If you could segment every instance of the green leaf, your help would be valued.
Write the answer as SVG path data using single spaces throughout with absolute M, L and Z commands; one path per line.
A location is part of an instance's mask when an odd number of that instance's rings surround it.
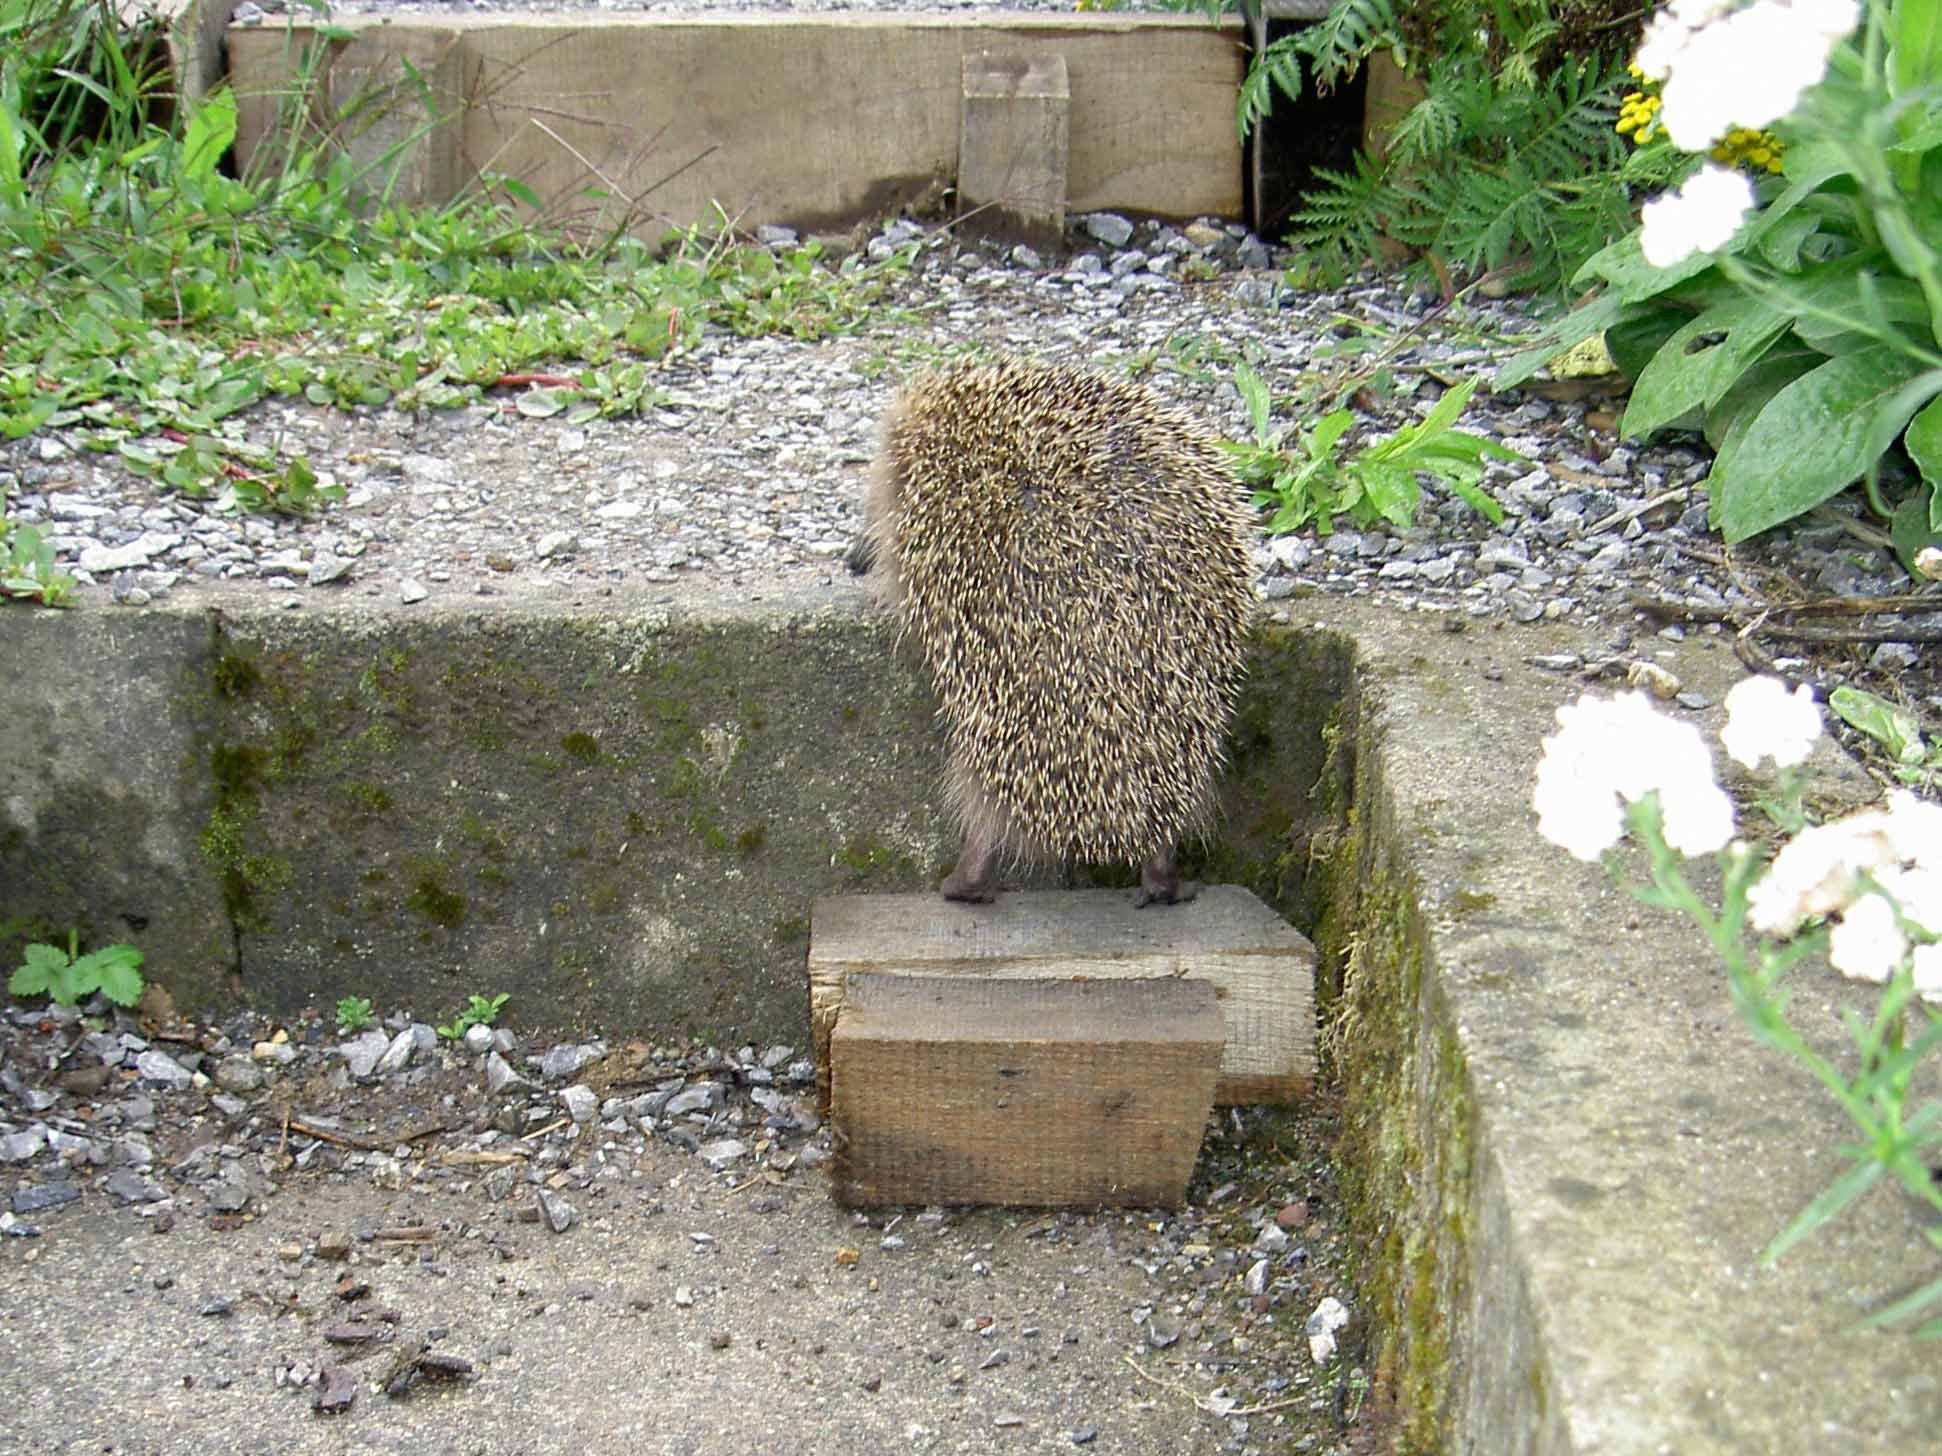
M 1610 245 L 1585 263 L 1572 280 L 1575 286 L 1586 286 L 1602 278 L 1623 303 L 1635 303 L 1664 293 L 1715 266 L 1711 253 L 1694 253 L 1667 268 L 1659 268 L 1643 259 L 1639 231 L 1635 230 Z
M 1892 32 L 1888 69 L 1894 95 L 1913 96 L 1942 82 L 1942 9 L 1930 0 L 1897 0 L 1890 21 Z
M 1775 345 L 1756 365 L 1741 376 L 1708 412 L 1702 432 L 1716 451 L 1723 451 L 1736 442 L 1775 393 L 1824 361 L 1822 353 L 1797 342 L 1783 341 Z
M 1271 396 L 1268 387 L 1257 372 L 1245 360 L 1236 364 L 1234 379 L 1236 386 L 1246 406 L 1254 439 L 1259 443 L 1268 443 L 1270 439 Z
M 1770 1266 L 1795 1244 L 1833 1217 L 1873 1184 L 1885 1170 L 1884 1164 L 1871 1160 L 1851 1168 L 1805 1207 L 1761 1255 L 1761 1264 Z
M 1698 411 L 1715 403 L 1788 325 L 1788 318 L 1752 296 L 1741 296 L 1692 318 L 1668 338 L 1637 377 L 1619 431 L 1627 438 L 1640 438 L 1689 418 L 1697 419 Z
M 212 176 L 221 158 L 229 149 L 236 135 L 238 116 L 235 96 L 227 86 L 221 86 L 205 95 L 193 110 L 184 132 L 180 167 L 184 178 L 199 179 Z
M 142 952 L 129 944 L 115 944 L 84 956 L 74 962 L 73 969 L 77 983 L 85 993 L 97 989 L 118 1005 L 129 1006 L 139 1000 L 144 985 L 138 969 L 143 960 Z
M 1913 714 L 1893 703 L 1874 694 L 1843 684 L 1829 694 L 1829 706 L 1842 720 L 1879 743 L 1899 763 L 1920 763 L 1926 752 L 1919 723 Z
M 54 946 L 37 943 L 25 947 L 23 964 L 10 975 L 8 985 L 10 993 L 17 996 L 48 995 L 62 1004 L 72 1004 L 75 998 L 68 992 L 70 960 L 67 954 Z
M 1780 389 L 1758 414 L 1730 452 L 1723 447 L 1708 480 L 1725 540 L 1734 544 L 1804 512 L 1860 479 L 1879 455 L 1868 453 L 1867 442 L 1880 423 L 1878 416 L 1920 366 L 1897 349 L 1876 345 L 1822 363 Z M 1893 424 L 1906 423 L 1907 413 Z
M 1652 300 L 1624 307 L 1624 315 L 1606 332 L 1606 346 L 1620 372 L 1631 380 L 1637 381 L 1666 341 L 1699 311 L 1668 300 Z
M 1932 492 L 1942 495 L 1942 398 L 1929 401 L 1911 420 L 1903 436 L 1903 446 Z M 1937 529 L 1942 529 L 1942 521 L 1931 520 L 1931 524 Z

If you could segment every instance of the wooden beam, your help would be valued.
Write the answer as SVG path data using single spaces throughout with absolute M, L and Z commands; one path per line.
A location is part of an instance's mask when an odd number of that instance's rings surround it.
M 1057 981 L 1081 977 L 1129 980 L 1189 978 L 1213 984 L 1226 1031 L 1216 1101 L 1224 1105 L 1292 1099 L 1309 1090 L 1315 1071 L 1313 945 L 1247 890 L 1236 886 L 1208 886 L 1189 904 L 1133 909 L 1129 891 L 1006 893 L 993 905 L 967 906 L 930 894 L 826 897 L 814 903 L 808 963 L 811 1033 L 819 1068 L 828 1071 L 828 1039 L 843 1010 L 850 981 L 860 973 Z
M 518 179 L 540 196 L 548 212 L 602 227 L 624 218 L 641 235 L 726 216 L 745 229 L 766 221 L 828 231 L 942 194 L 958 168 L 963 56 L 989 50 L 1028 57 L 1063 56 L 1069 73 L 1070 113 L 1066 207 L 1175 216 L 1239 216 L 1242 156 L 1231 118 L 1243 64 L 1238 25 L 1170 15 L 1044 15 L 991 13 L 968 15 L 679 16 L 333 16 L 331 22 L 372 44 L 418 55 L 437 36 L 456 40 L 463 79 L 460 186 L 484 170 Z M 229 27 L 230 69 L 240 98 L 273 97 L 291 87 L 293 58 L 317 37 L 307 24 Z M 277 121 L 274 105 L 244 107 L 238 148 L 245 154 L 265 144 Z
M 1062 1206 L 1176 1206 L 1183 1200 L 1210 1110 L 1222 1045 L 1222 1023 L 1211 984 L 1179 980 L 1008 981 L 971 977 L 865 975 L 854 977 L 830 1044 L 834 1195 L 844 1204 L 986 1204 Z

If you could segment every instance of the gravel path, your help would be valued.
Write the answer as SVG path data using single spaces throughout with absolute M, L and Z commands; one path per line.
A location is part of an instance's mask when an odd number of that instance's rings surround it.
M 1494 345 L 1531 327 L 1519 304 L 1479 302 L 1438 311 L 1432 298 L 1383 280 L 1315 294 L 1289 289 L 1269 249 L 1237 227 L 1204 222 L 1178 228 L 1099 215 L 1077 230 L 1078 249 L 1063 263 L 989 253 L 898 220 L 866 243 L 877 256 L 912 237 L 926 239 L 915 266 L 895 280 L 878 321 L 859 333 L 814 343 L 711 335 L 660 376 L 673 402 L 640 418 L 570 424 L 522 416 L 509 393 L 454 412 L 337 411 L 273 400 L 240 417 L 247 437 L 305 454 L 324 481 L 346 487 L 347 501 L 309 521 L 248 517 L 169 495 L 60 430 L 0 446 L 0 480 L 15 518 L 51 533 L 65 565 L 90 585 L 80 599 L 137 605 L 216 581 L 285 594 L 293 610 L 322 590 L 408 603 L 436 596 L 538 592 L 591 604 L 607 593 L 707 574 L 751 594 L 839 575 L 880 413 L 897 381 L 925 364 L 973 350 L 1012 351 L 1135 371 L 1226 437 L 1248 431 L 1231 361 L 1248 357 L 1279 395 L 1383 353 L 1393 392 L 1365 389 L 1355 396 L 1365 434 L 1420 418 L 1446 386 L 1489 366 Z M 1508 514 L 1496 528 L 1457 499 L 1432 493 L 1415 529 L 1289 536 L 1258 547 L 1259 593 L 1269 601 L 1305 592 L 1357 594 L 1469 617 L 1632 619 L 1642 597 L 1690 609 L 1699 621 L 1751 617 L 1769 593 L 1878 595 L 1908 586 L 1871 529 L 1836 507 L 1729 557 L 1705 530 L 1704 451 L 1694 441 L 1625 445 L 1612 433 L 1618 402 L 1563 385 L 1476 396 L 1461 423 L 1527 456 L 1526 465 L 1493 465 L 1487 483 Z M 1850 666 L 1895 674 L 1917 665 L 1915 648 L 1891 643 Z M 1683 631 L 1671 610 L 1649 625 Z

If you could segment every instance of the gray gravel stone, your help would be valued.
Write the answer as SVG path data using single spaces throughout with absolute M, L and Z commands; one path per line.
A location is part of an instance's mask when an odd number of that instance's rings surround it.
M 176 1090 L 185 1090 L 193 1085 L 193 1074 L 168 1054 L 155 1050 L 141 1052 L 136 1061 L 136 1069 L 143 1082 Z
M 390 1049 L 392 1039 L 380 1029 L 372 1028 L 336 1045 L 332 1050 L 343 1057 L 352 1076 L 360 1081 L 374 1075 L 380 1061 Z

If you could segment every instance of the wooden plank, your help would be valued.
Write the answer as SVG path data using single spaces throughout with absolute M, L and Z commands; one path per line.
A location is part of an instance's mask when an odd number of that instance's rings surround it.
M 851 979 L 848 1001 L 832 1032 L 833 1192 L 844 1204 L 941 1203 L 1067 1206 L 1176 1206 L 1183 1200 L 1209 1113 L 1222 1046 L 1222 1023 L 1211 984 L 1191 981 L 1016 981 L 944 976 L 894 976 L 865 973 Z
M 963 56 L 980 51 L 1065 58 L 1071 93 L 1066 207 L 1073 211 L 1109 209 L 1170 216 L 1238 216 L 1242 202 L 1241 156 L 1231 117 L 1242 65 L 1239 25 L 1171 15 L 887 15 L 849 13 L 817 16 L 545 16 L 333 17 L 332 23 L 401 49 L 434 34 L 456 36 L 465 59 L 461 183 L 485 169 L 523 181 L 555 212 L 603 226 L 624 215 L 641 235 L 717 218 L 716 205 L 743 228 L 767 221 L 826 231 L 940 194 L 957 169 Z M 231 68 L 239 96 L 271 96 L 288 87 L 291 58 L 313 34 L 299 26 L 229 27 Z M 276 120 L 273 106 L 245 107 L 242 152 L 259 147 Z
M 819 1068 L 828 1071 L 828 1038 L 843 1009 L 849 981 L 857 974 L 956 975 L 1025 980 L 1191 978 L 1212 982 L 1222 1011 L 1226 1040 L 1215 1100 L 1222 1105 L 1287 1100 L 1307 1092 L 1316 1072 L 1312 944 L 1248 891 L 1238 886 L 1208 886 L 1189 904 L 1135 910 L 1126 891 L 1006 893 L 994 905 L 959 905 L 932 894 L 825 897 L 813 906 L 808 968 L 811 1032 Z
M 957 184 L 959 231 L 1049 249 L 1062 245 L 1068 170 L 1070 94 L 1067 70 L 1062 55 L 1024 55 L 977 52 L 964 57 Z

